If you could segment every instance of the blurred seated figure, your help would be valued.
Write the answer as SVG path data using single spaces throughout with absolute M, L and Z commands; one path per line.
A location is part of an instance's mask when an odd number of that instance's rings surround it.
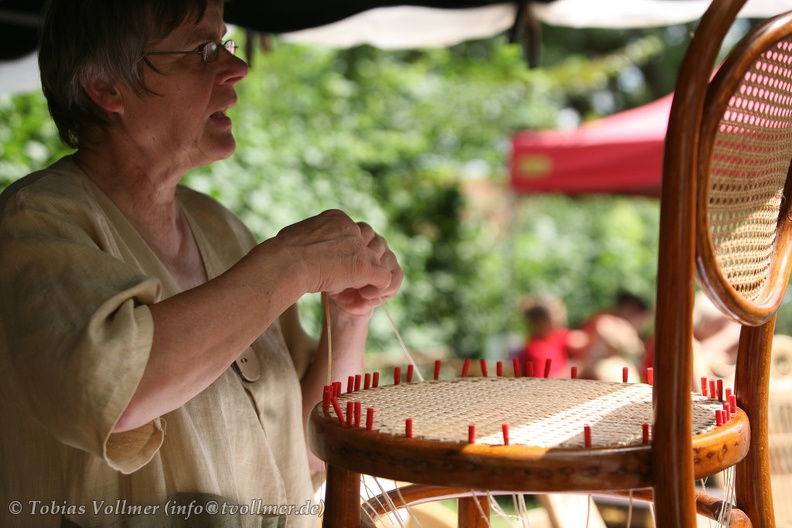
M 716 307 L 712 303 L 703 292 L 698 292 L 695 297 L 693 319 L 693 347 L 694 355 L 693 384 L 692 389 L 696 391 L 700 390 L 700 381 L 703 376 L 709 379 L 723 379 L 729 387 L 733 378 L 740 333 L 740 325 L 731 320 Z M 644 369 L 652 366 L 653 356 L 653 348 L 650 340 L 643 364 Z
M 729 380 L 733 378 L 740 333 L 740 325 L 730 319 L 716 307 L 712 303 L 703 292 L 698 292 L 695 297 L 694 310 L 694 388 L 701 377 Z
M 522 310 L 529 333 L 521 358 L 521 364 L 524 366 L 529 363 L 533 365 L 535 376 L 544 377 L 546 361 L 551 361 L 548 377 L 560 377 L 569 375 L 569 357 L 568 348 L 572 333 L 567 327 L 567 316 L 565 304 L 558 298 L 551 294 L 537 294 L 526 298 L 522 304 Z
M 643 335 L 653 313 L 648 304 L 639 297 L 626 291 L 622 291 L 617 294 L 615 308 L 611 311 L 605 311 L 594 314 L 582 325 L 580 331 L 575 332 L 570 343 L 570 352 L 572 363 L 578 367 L 579 377 L 611 381 L 622 381 L 624 369 L 628 370 L 628 381 L 639 381 L 642 377 L 638 367 L 643 364 L 647 348 Z

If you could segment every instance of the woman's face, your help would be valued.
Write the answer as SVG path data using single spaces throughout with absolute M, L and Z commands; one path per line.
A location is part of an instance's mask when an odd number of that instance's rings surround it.
M 248 74 L 248 65 L 225 49 L 220 49 L 214 62 L 204 62 L 199 54 L 148 55 L 145 60 L 150 63 L 143 66 L 143 79 L 151 93 L 138 94 L 129 89 L 123 90 L 123 109 L 120 116 L 122 131 L 142 156 L 169 160 L 186 170 L 229 157 L 235 149 L 231 120 L 225 114 L 236 102 L 235 84 Z M 195 49 L 210 41 L 221 42 L 227 30 L 222 17 L 222 3 L 211 5 L 202 20 L 196 25 L 190 18 L 164 39 L 158 42 L 146 51 L 186 51 Z

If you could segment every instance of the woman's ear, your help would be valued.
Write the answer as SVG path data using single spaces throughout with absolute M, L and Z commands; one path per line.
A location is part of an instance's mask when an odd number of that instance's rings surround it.
M 83 84 L 83 88 L 94 103 L 109 113 L 121 113 L 123 110 L 123 100 L 120 92 L 115 83 L 110 82 L 103 80 L 95 76 Z

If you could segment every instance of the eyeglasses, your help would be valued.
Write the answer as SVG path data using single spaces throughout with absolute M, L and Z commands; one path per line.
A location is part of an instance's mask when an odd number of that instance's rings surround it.
M 204 44 L 195 50 L 187 51 L 156 51 L 148 52 L 143 55 L 144 58 L 151 55 L 191 54 L 199 54 L 204 62 L 214 62 L 218 56 L 221 47 L 224 48 L 233 55 L 235 55 L 237 49 L 237 45 L 234 40 L 229 39 L 221 43 L 211 41 Z

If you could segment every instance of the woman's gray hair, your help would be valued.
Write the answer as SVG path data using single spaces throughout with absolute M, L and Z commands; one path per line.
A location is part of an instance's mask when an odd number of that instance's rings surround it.
M 92 101 L 83 87 L 95 77 L 108 82 L 118 82 L 140 93 L 148 92 L 142 77 L 143 55 L 155 43 L 165 37 L 191 17 L 196 23 L 202 19 L 209 5 L 223 1 L 217 0 L 49 0 L 40 34 L 39 64 L 42 88 L 61 139 L 68 147 L 77 148 L 81 137 L 89 131 L 109 127 L 110 119 L 106 112 Z

